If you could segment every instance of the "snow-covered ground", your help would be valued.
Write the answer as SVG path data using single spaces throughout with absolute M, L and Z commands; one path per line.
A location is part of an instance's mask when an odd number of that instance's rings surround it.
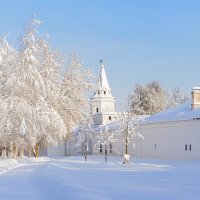
M 39 162 L 44 162 L 50 159 L 46 157 L 40 157 L 36 159 L 35 158 L 31 158 L 17 159 L 0 159 L 0 175 L 1 175 L 10 171 L 16 168 L 23 166 L 29 165 L 36 162 L 38 163 Z
M 60 200 L 64 199 L 73 200 L 106 200 L 111 199 L 116 200 L 121 199 L 125 200 L 130 199 L 142 200 L 145 199 L 152 200 L 200 200 L 200 161 L 179 161 L 157 160 L 152 160 L 134 159 L 131 164 L 123 165 L 121 157 L 109 157 L 108 163 L 104 163 L 104 156 L 91 156 L 87 162 L 83 161 L 83 157 L 68 157 L 50 158 L 28 159 L 14 161 L 14 160 L 0 161 L 0 199 L 5 200 L 32 199 L 36 200 L 45 199 L 55 199 Z M 9 170 L 4 169 L 9 168 Z

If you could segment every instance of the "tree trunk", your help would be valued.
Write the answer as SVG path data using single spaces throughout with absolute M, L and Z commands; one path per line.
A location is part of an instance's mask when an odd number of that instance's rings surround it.
M 22 150 L 20 150 L 20 158 L 24 158 L 24 151 Z
M 87 145 L 85 143 L 84 148 L 84 153 L 85 161 L 87 161 Z
M 39 143 L 37 143 L 34 149 L 34 156 L 37 157 L 39 156 Z
M 18 148 L 19 147 L 15 146 L 14 151 L 14 159 L 16 159 L 18 155 Z
M 32 155 L 31 148 L 29 148 L 28 151 L 28 156 L 31 157 Z
M 107 145 L 105 148 L 105 162 L 107 162 Z
M 125 154 L 128 154 L 128 140 L 126 138 L 125 145 Z
M 7 158 L 6 149 L 7 148 L 3 147 L 2 154 L 2 158 L 6 159 Z
M 9 158 L 14 158 L 13 144 L 11 140 L 9 150 Z

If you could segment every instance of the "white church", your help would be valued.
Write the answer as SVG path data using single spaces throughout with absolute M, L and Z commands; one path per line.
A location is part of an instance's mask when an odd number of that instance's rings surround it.
M 192 101 L 171 109 L 158 113 L 146 118 L 140 123 L 139 130 L 142 135 L 145 139 L 137 138 L 134 140 L 135 146 L 131 142 L 129 145 L 129 154 L 133 156 L 145 158 L 174 159 L 200 159 L 200 87 L 194 87 L 192 93 Z M 98 81 L 98 88 L 94 93 L 90 100 L 91 104 L 91 110 L 94 120 L 94 126 L 97 127 L 104 125 L 108 125 L 112 129 L 116 129 L 116 122 L 118 118 L 118 114 L 115 110 L 115 100 L 112 95 L 106 74 L 105 67 L 102 61 L 100 63 L 100 71 Z M 46 153 L 47 156 L 58 155 L 78 155 L 74 148 L 74 139 L 69 140 L 55 148 L 47 148 Z M 120 139 L 119 135 L 116 134 L 117 142 L 113 143 L 109 152 L 113 155 L 123 155 L 125 146 Z M 95 138 L 93 138 L 94 141 L 90 141 L 90 154 L 95 154 L 93 147 Z M 102 149 L 99 153 L 103 153 Z

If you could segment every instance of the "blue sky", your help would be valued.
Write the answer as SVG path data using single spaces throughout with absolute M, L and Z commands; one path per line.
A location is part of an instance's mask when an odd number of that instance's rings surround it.
M 9 33 L 9 40 L 12 44 L 17 40 L 17 36 L 21 33 L 25 24 L 36 14 L 38 18 L 44 22 L 40 29 L 40 33 L 50 35 L 53 46 L 65 52 L 69 52 L 72 49 L 76 51 L 86 67 L 91 67 L 97 75 L 99 71 L 99 60 L 104 59 L 107 73 L 112 92 L 116 99 L 117 106 L 122 103 L 130 90 L 134 87 L 135 83 L 139 83 L 143 84 L 152 80 L 157 80 L 167 89 L 178 86 L 188 94 L 193 86 L 200 86 L 200 1 L 196 0 L 168 0 L 164 1 L 156 0 L 58 0 L 54 1 L 44 0 L 7 0 L 0 3 L 0 36 Z

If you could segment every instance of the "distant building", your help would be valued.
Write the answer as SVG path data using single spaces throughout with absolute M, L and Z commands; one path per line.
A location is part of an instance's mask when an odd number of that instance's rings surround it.
M 140 133 L 144 136 L 144 140 L 137 140 L 134 155 L 139 157 L 150 158 L 173 159 L 200 159 L 200 87 L 194 87 L 192 91 L 192 102 L 188 102 L 179 106 L 153 115 L 145 119 L 145 122 L 140 125 Z

